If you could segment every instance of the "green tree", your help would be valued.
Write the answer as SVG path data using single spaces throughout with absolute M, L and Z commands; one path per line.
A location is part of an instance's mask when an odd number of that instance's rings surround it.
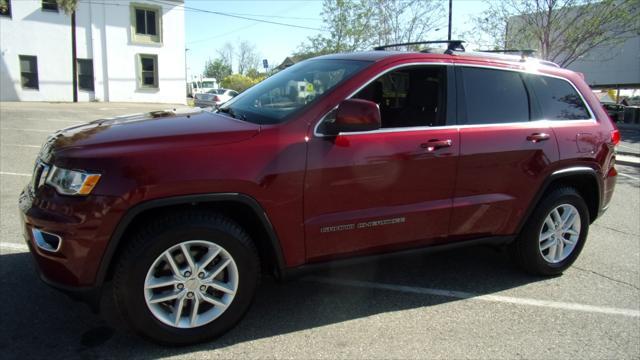
M 235 50 L 233 44 L 229 42 L 226 42 L 222 47 L 217 50 L 218 56 L 223 62 L 231 68 L 233 73 L 233 63 Z
M 428 33 L 436 29 L 445 25 L 444 21 L 445 15 L 442 1 L 406 0 L 368 0 L 368 6 L 374 10 L 374 32 L 378 45 L 388 44 L 413 42 L 425 40 Z
M 247 76 L 240 74 L 233 74 L 228 76 L 222 80 L 221 84 L 223 88 L 232 89 L 241 92 L 263 80 L 263 78 L 259 78 L 253 79 Z
M 377 45 L 425 40 L 425 36 L 431 31 L 444 24 L 444 10 L 441 2 L 437 1 L 411 0 L 324 0 L 322 16 L 328 34 L 322 34 L 309 38 L 299 46 L 293 57 L 300 60 L 319 55 L 340 52 L 349 52 L 367 50 Z
M 7 0 L 0 0 L 0 15 L 7 15 L 9 12 L 9 4 Z
M 231 66 L 227 64 L 221 58 L 217 58 L 214 60 L 210 59 L 206 61 L 205 66 L 203 73 L 205 77 L 215 78 L 219 81 L 232 74 Z
M 253 67 L 255 68 L 249 68 L 251 69 L 247 70 L 245 75 L 250 78 L 253 79 L 259 79 L 264 77 L 264 75 L 259 72 L 257 68 Z
M 238 51 L 237 55 L 238 59 L 238 73 L 245 75 L 247 74 L 247 72 L 253 69 L 257 69 L 259 62 L 259 56 L 257 51 L 255 45 L 245 40 L 240 43 L 238 47 Z
M 487 1 L 488 9 L 473 19 L 474 29 L 468 35 L 473 42 L 481 46 L 497 49 L 504 48 L 530 48 L 536 50 L 541 58 L 555 62 L 564 67 L 569 65 L 597 46 L 614 46 L 623 42 L 640 31 L 640 2 L 636 0 L 503 0 L 498 2 Z
M 328 31 L 328 35 L 319 35 L 308 38 L 308 40 L 300 45 L 297 51 L 294 55 L 297 58 L 302 59 L 324 54 L 342 52 L 350 52 L 364 49 L 369 47 L 373 33 L 373 25 L 371 21 L 373 17 L 373 11 L 368 5 L 368 0 L 324 0 L 322 15 L 323 21 Z
M 60 8 L 67 14 L 69 15 L 75 12 L 77 8 L 78 2 L 78 0 L 57 0 L 57 3 L 59 7 Z

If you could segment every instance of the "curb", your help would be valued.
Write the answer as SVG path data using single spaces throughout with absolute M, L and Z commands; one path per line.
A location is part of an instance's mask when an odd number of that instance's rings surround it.
M 631 152 L 621 151 L 616 150 L 616 155 L 630 156 L 633 157 L 640 157 L 640 153 L 635 153 Z
M 617 153 L 616 156 L 615 163 L 618 164 L 627 166 L 640 167 L 640 157 L 634 156 L 627 156 Z
M 634 167 L 640 167 L 640 163 L 634 162 L 630 162 L 618 160 L 616 160 L 616 164 L 619 165 Z

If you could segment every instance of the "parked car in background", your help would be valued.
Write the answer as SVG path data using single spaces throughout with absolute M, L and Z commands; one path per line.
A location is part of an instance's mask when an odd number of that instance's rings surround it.
M 214 78 L 202 78 L 201 80 L 191 81 L 189 88 L 189 95 L 195 98 L 195 94 L 203 94 L 207 92 L 218 88 L 218 81 Z
M 234 97 L 238 95 L 238 92 L 228 89 L 224 89 L 214 89 L 210 90 L 206 93 L 202 94 L 194 94 L 194 102 L 195 106 L 202 107 L 216 107 L 221 105 Z
M 608 103 L 604 103 L 603 106 L 610 118 L 615 122 L 622 122 L 624 118 L 625 106 L 620 104 Z

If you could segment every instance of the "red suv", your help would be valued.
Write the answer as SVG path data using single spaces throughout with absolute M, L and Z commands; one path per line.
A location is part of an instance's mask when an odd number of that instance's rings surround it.
M 62 130 L 49 137 L 38 157 L 32 181 L 20 196 L 20 205 L 26 239 L 44 282 L 97 305 L 105 282 L 112 282 L 115 302 L 134 332 L 161 343 L 184 344 L 210 339 L 230 329 L 249 308 L 261 273 L 269 272 L 281 278 L 323 265 L 419 250 L 426 251 L 477 244 L 504 245 L 527 272 L 545 275 L 559 274 L 575 261 L 586 241 L 589 226 L 608 206 L 616 181 L 614 145 L 620 140 L 617 130 L 580 74 L 531 58 L 470 52 L 452 46 L 445 52 L 376 51 L 324 56 L 299 63 L 252 87 L 214 111 L 191 113 L 162 112 L 100 120 Z

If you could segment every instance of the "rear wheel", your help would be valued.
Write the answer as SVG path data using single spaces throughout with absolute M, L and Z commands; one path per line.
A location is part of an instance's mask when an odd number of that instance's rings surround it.
M 587 206 L 584 200 L 574 188 L 559 188 L 552 191 L 545 196 L 528 220 L 516 241 L 510 245 L 510 252 L 515 261 L 528 272 L 538 275 L 555 275 L 560 274 L 574 262 L 582 250 L 588 233 L 589 223 L 589 214 Z
M 259 275 L 259 261 L 256 249 L 246 232 L 233 222 L 222 216 L 205 212 L 190 212 L 175 215 L 146 224 L 131 241 L 119 261 L 114 278 L 114 293 L 118 307 L 133 330 L 145 337 L 161 343 L 179 345 L 201 342 L 219 336 L 237 323 L 245 313 L 253 298 Z

